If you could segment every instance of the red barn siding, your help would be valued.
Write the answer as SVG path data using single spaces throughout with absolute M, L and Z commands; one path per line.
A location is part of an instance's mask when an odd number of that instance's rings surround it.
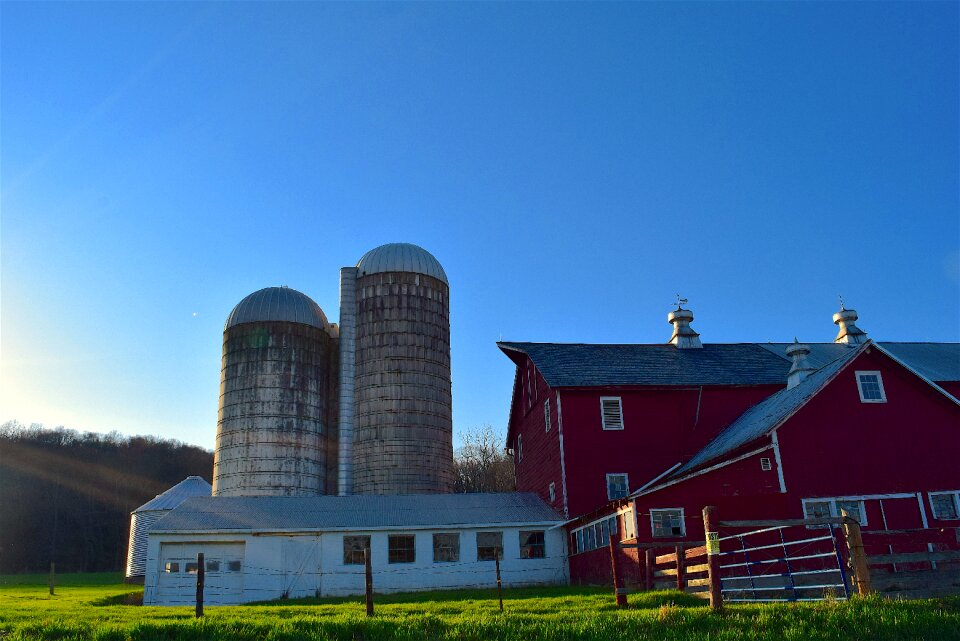
M 527 358 L 525 365 L 517 370 L 523 375 L 518 376 L 515 391 L 515 397 L 521 400 L 515 404 L 511 420 L 515 470 L 518 491 L 534 492 L 559 512 L 564 512 L 559 434 L 555 394 L 542 377 L 529 363 Z M 544 403 L 549 400 L 551 424 L 549 431 L 545 427 Z M 522 435 L 523 459 L 518 461 L 516 440 L 518 435 Z M 536 386 L 531 385 L 532 395 L 528 394 L 527 375 L 529 370 Z M 549 483 L 555 483 L 555 497 L 552 503 L 549 494 Z

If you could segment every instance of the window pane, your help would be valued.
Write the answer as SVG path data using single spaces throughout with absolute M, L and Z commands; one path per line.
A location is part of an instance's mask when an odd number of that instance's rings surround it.
M 457 533 L 438 533 L 433 535 L 433 546 L 434 562 L 454 562 L 459 561 L 460 535 Z
M 545 540 L 543 531 L 521 531 L 519 535 L 520 537 L 520 559 L 545 558 Z
M 165 573 L 179 573 L 179 563 L 175 562 L 167 562 L 165 565 Z
M 586 546 L 584 530 L 577 530 L 577 539 L 578 543 L 577 547 L 579 552 L 586 551 Z
M 415 562 L 415 535 L 389 535 L 388 540 L 388 563 L 411 563 Z
M 882 400 L 883 396 L 880 387 L 879 376 L 875 374 L 860 374 L 859 378 L 861 393 L 863 400 Z
M 364 565 L 364 550 L 370 548 L 370 536 L 344 536 L 343 540 L 344 556 L 343 564 L 348 565 Z
M 932 494 L 930 498 L 933 509 L 934 517 L 941 520 L 954 520 L 959 518 L 955 495 L 953 494 Z
M 600 540 L 601 544 L 605 543 L 609 546 L 609 523 L 607 520 L 601 521 Z
M 185 567 L 185 571 L 190 574 L 194 574 L 198 573 L 198 564 L 195 562 L 189 562 L 191 563 L 186 563 Z
M 804 504 L 805 518 L 812 519 L 829 518 L 832 516 L 831 505 L 831 501 L 809 501 Z
M 681 510 L 663 509 L 661 510 L 651 510 L 652 532 L 654 537 L 671 537 L 684 536 L 682 514 Z
M 846 510 L 851 517 L 857 520 L 861 526 L 866 525 L 864 516 L 861 510 L 861 505 L 860 501 L 837 501 L 837 506 L 836 515 L 839 516 L 842 514 L 842 510 Z
M 477 532 L 477 555 L 478 561 L 491 561 L 497 558 L 502 558 L 503 547 L 502 546 L 502 532 Z
M 627 479 L 627 475 L 623 474 L 607 474 L 607 490 L 608 498 L 612 500 L 618 499 L 626 497 L 629 493 Z
M 205 562 L 206 564 L 206 572 L 218 572 L 220 569 L 220 562 L 217 560 L 209 560 Z
M 228 562 L 228 571 L 233 572 L 237 572 L 241 571 L 241 562 L 236 560 Z

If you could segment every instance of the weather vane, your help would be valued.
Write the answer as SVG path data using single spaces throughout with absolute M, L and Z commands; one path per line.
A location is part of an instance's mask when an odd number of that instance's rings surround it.
M 839 302 L 841 311 L 844 311 L 844 302 L 843 297 L 842 295 L 838 295 Z
M 688 299 L 686 298 L 682 298 L 679 293 L 676 296 L 676 301 L 677 307 L 678 309 L 682 309 L 682 305 L 684 305 L 688 303 Z

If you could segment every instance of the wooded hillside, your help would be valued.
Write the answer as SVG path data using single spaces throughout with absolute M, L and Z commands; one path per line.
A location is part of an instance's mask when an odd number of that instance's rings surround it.
M 131 511 L 192 474 L 211 480 L 213 453 L 196 446 L 149 436 L 126 437 L 116 432 L 108 434 L 82 433 L 63 428 L 47 429 L 35 424 L 28 427 L 14 421 L 0 425 L 0 573 L 42 572 L 47 570 L 51 561 L 56 562 L 58 572 L 118 571 L 124 569 Z

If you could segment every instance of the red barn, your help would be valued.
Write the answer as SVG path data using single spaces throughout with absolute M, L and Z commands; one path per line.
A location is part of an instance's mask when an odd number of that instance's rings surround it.
M 603 555 L 584 554 L 603 545 L 607 531 L 615 526 L 621 537 L 668 543 L 697 537 L 699 511 L 706 504 L 718 505 L 725 518 L 795 518 L 836 513 L 841 506 L 862 517 L 865 529 L 901 529 L 933 526 L 945 520 L 956 521 L 960 512 L 960 343 L 873 343 L 856 325 L 856 313 L 844 309 L 834 317 L 841 329 L 836 342 L 816 344 L 702 344 L 689 325 L 693 315 L 686 309 L 669 315 L 676 331 L 667 345 L 574 345 L 499 342 L 499 346 L 517 365 L 507 440 L 514 453 L 518 490 L 536 492 L 569 517 L 572 580 L 590 580 L 593 565 L 609 565 Z

